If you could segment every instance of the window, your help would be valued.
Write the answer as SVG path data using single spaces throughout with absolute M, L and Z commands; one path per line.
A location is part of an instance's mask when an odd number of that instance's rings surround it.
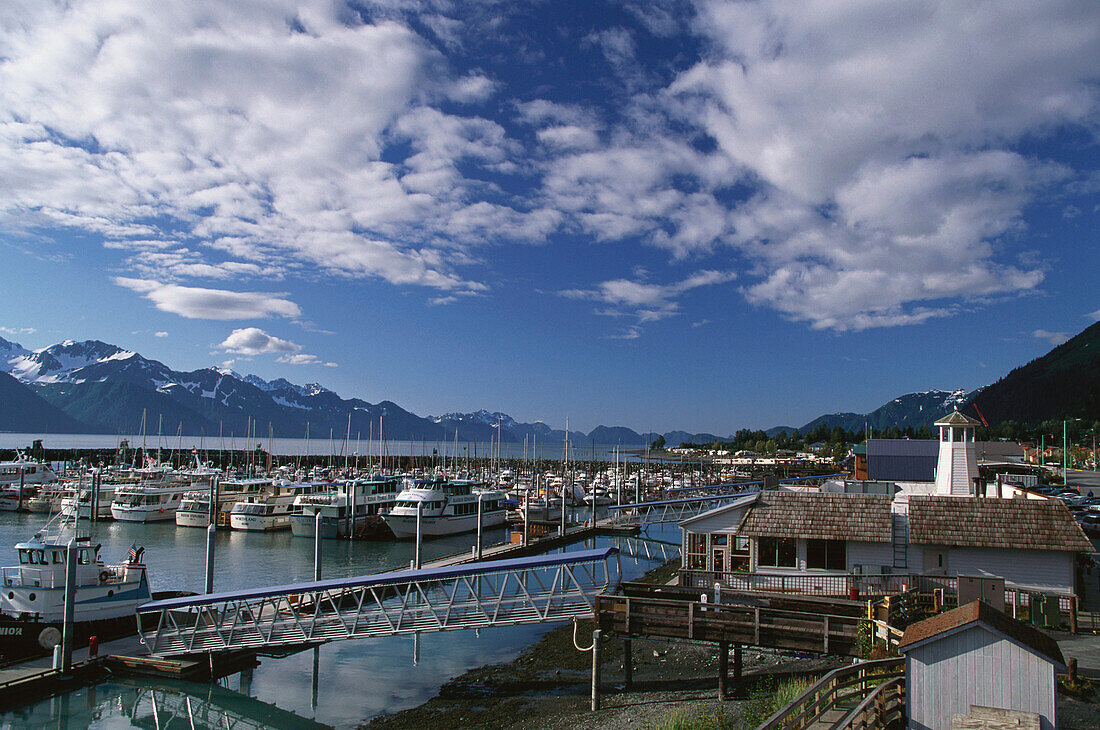
M 706 569 L 706 534 L 687 533 L 687 556 L 686 565 L 687 569 L 702 570 Z
M 758 541 L 758 565 L 768 567 L 796 567 L 797 557 L 797 541 L 793 538 L 762 537 Z
M 831 540 L 809 539 L 807 543 L 807 568 L 844 571 L 847 567 L 846 560 L 846 546 L 843 540 Z

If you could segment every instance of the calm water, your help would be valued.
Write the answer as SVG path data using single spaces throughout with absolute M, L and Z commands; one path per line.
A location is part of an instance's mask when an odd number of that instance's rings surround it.
M 416 655 L 412 636 L 330 643 L 317 651 L 316 697 L 314 693 L 314 652 L 310 650 L 286 658 L 261 658 L 261 665 L 249 673 L 233 675 L 215 684 L 172 682 L 122 682 L 83 689 L 0 716 L 1 728 L 189 728 L 188 705 L 198 727 L 233 727 L 245 718 L 265 727 L 288 728 L 310 727 L 309 721 L 342 728 L 353 727 L 379 714 L 416 706 L 433 696 L 446 681 L 473 667 L 511 660 L 550 629 L 550 624 L 421 635 Z M 147 549 L 145 557 L 153 590 L 182 589 L 202 591 L 205 572 L 205 530 L 178 527 L 172 522 L 146 524 L 104 522 L 92 527 L 93 542 L 103 543 L 102 554 L 107 563 L 122 560 L 132 542 Z M 284 532 L 270 533 L 221 532 L 217 533 L 215 589 L 226 590 L 313 579 L 313 541 Z M 369 543 L 323 540 L 323 573 L 325 578 L 356 575 L 409 565 L 414 549 L 412 542 Z M 14 543 L 30 536 L 44 522 L 39 515 L 0 512 L 0 566 L 15 563 Z M 424 542 L 425 559 L 471 550 L 475 539 L 472 534 Z M 623 557 L 622 566 L 627 580 L 642 574 L 656 564 Z M 650 529 L 651 536 L 678 541 L 678 531 L 674 526 L 664 533 Z M 503 529 L 486 532 L 486 544 L 504 540 Z M 614 544 L 601 539 L 596 546 Z

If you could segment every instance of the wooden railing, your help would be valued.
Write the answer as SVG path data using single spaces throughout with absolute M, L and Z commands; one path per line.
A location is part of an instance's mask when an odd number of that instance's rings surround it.
M 796 730 L 809 727 L 830 712 L 835 712 L 858 698 L 858 704 L 844 715 L 841 721 L 871 718 L 882 707 L 879 717 L 891 717 L 897 706 L 894 690 L 881 690 L 888 686 L 900 687 L 900 691 L 904 693 L 904 660 L 899 658 L 863 662 L 834 670 L 820 679 L 793 701 L 767 719 L 757 730 Z M 887 727 L 886 723 L 862 727 Z M 904 718 L 904 705 L 902 700 L 900 717 Z M 853 727 L 851 723 L 844 725 L 838 724 L 833 727 Z
M 720 572 L 693 570 L 680 570 L 679 586 L 698 588 L 712 588 L 717 582 L 725 589 L 741 591 L 798 594 L 822 597 L 856 597 L 860 599 L 876 599 L 909 591 L 913 592 L 913 600 L 923 613 L 933 613 L 954 608 L 958 605 L 958 582 L 956 577 L 918 574 L 913 573 L 790 575 L 734 571 Z M 1005 613 L 1022 621 L 1030 614 L 1032 594 L 1039 593 L 1008 584 L 1005 588 Z M 1072 594 L 1047 593 L 1048 597 L 1057 601 L 1061 620 L 1072 631 L 1076 631 L 1078 615 L 1078 597 Z
M 833 726 L 839 730 L 849 728 L 853 730 L 879 730 L 883 728 L 903 727 L 905 720 L 905 692 L 906 686 L 904 677 L 899 677 L 880 684 L 859 704 Z
M 759 605 L 755 606 L 649 597 L 602 595 L 596 598 L 596 616 L 601 630 L 628 636 L 676 638 L 741 644 L 792 650 L 855 656 L 859 653 L 860 628 L 868 622 L 866 616 L 830 615 L 819 611 L 782 609 Z

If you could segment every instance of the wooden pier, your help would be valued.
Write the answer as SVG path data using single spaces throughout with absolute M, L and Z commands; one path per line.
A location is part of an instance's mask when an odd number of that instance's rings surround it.
M 846 656 L 860 656 L 861 628 L 868 623 L 866 602 L 832 598 L 796 597 L 780 594 L 721 591 L 717 595 L 708 590 L 625 582 L 618 593 L 597 596 L 595 603 L 596 624 L 593 632 L 592 711 L 598 710 L 600 702 L 600 645 L 602 636 L 613 635 L 623 638 L 623 667 L 626 687 L 630 687 L 633 672 L 632 639 L 648 640 L 711 642 L 717 644 L 719 664 L 717 680 L 719 700 L 725 700 L 729 690 L 729 653 L 733 648 L 734 682 L 741 682 L 742 648 L 748 646 Z
M 795 598 L 768 594 L 734 594 L 723 591 L 717 604 L 706 591 L 633 583 L 623 583 L 623 594 L 597 596 L 595 609 L 599 628 L 605 632 L 632 638 L 684 639 L 857 657 L 860 626 L 867 623 L 865 602 L 832 599 Z

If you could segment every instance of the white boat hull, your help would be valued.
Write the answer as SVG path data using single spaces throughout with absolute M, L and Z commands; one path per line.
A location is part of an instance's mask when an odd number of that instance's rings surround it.
M 292 516 L 288 513 L 276 515 L 265 515 L 231 514 L 230 519 L 230 525 L 233 530 L 263 532 L 290 529 Z
M 423 536 L 434 537 L 466 533 L 477 530 L 477 514 L 458 516 L 421 516 L 421 531 Z M 415 515 L 395 514 L 391 512 L 382 517 L 398 539 L 415 538 L 417 531 L 417 519 Z M 506 520 L 506 513 L 503 509 L 483 514 L 482 527 L 486 529 L 503 525 Z
M 178 526 L 204 528 L 208 527 L 210 523 L 210 514 L 206 511 L 199 512 L 193 511 L 177 511 L 175 514 L 175 521 Z
M 162 507 L 154 509 L 122 507 L 117 505 L 111 505 L 111 515 L 116 521 L 125 522 L 148 522 L 174 520 L 177 506 Z

